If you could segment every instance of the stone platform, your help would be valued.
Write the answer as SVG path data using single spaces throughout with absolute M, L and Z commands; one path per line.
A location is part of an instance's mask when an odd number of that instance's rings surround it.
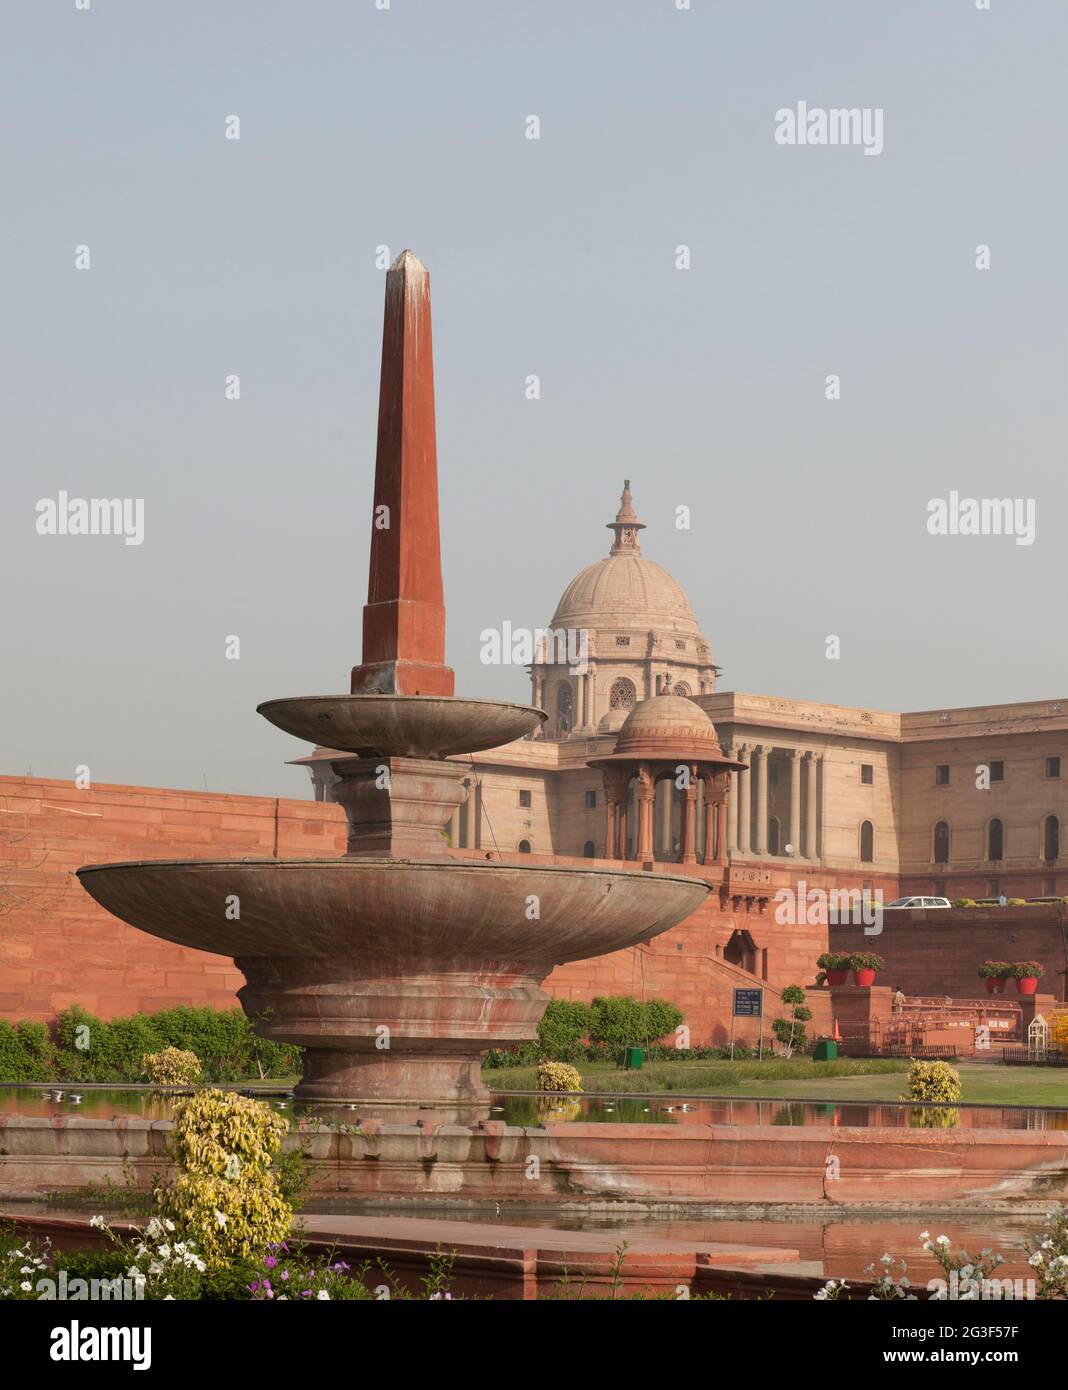
M 635 1209 L 791 1203 L 944 1208 L 978 1202 L 1024 1204 L 1063 1198 L 1068 1190 L 1068 1132 L 1015 1130 L 618 1124 L 565 1122 L 527 1128 L 486 1121 L 480 1125 L 365 1123 L 358 1127 L 306 1130 L 288 1141 L 305 1145 L 313 1175 L 312 1193 L 317 1201 L 358 1199 L 412 1209 L 421 1204 L 455 1203 L 458 1212 L 488 1204 L 538 1208 L 550 1204 L 579 1210 L 630 1203 Z M 172 1122 L 119 1116 L 110 1121 L 88 1116 L 10 1116 L 0 1117 L 0 1199 L 22 1198 L 99 1183 L 148 1185 L 166 1163 L 166 1141 Z

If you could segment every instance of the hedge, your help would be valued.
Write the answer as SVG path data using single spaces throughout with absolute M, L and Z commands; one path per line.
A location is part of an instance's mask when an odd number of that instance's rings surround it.
M 49 1024 L 23 1021 L 13 1025 L 0 1019 L 0 1082 L 32 1081 L 137 1082 L 145 1079 L 141 1066 L 142 1057 L 171 1046 L 194 1052 L 200 1061 L 203 1081 L 237 1081 L 263 1077 L 280 1077 L 299 1073 L 301 1049 L 257 1037 L 241 1009 L 221 1011 L 205 1007 L 180 1006 L 150 1014 L 137 1014 L 104 1022 L 79 1006 L 71 1006 Z

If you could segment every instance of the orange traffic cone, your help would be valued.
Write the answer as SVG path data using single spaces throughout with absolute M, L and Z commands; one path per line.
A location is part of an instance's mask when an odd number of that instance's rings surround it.
M 842 1042 L 842 1036 L 839 1029 L 836 1016 L 833 1020 L 834 1024 L 832 1038 L 837 1042 Z

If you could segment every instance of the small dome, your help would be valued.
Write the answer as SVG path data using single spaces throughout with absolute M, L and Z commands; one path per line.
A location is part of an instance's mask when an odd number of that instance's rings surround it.
M 620 731 L 615 747 L 616 755 L 636 755 L 640 752 L 662 751 L 671 757 L 676 749 L 703 747 L 707 757 L 720 752 L 718 737 L 713 722 L 706 712 L 688 698 L 669 694 L 655 696 L 637 705 L 627 718 Z
M 620 730 L 630 715 L 631 711 L 624 707 L 616 707 L 608 710 L 601 718 L 597 726 L 597 733 L 602 735 L 607 734 L 615 734 Z

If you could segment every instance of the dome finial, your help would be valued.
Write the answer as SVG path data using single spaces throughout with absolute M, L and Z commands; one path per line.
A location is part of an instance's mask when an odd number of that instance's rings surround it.
M 622 553 L 640 554 L 640 545 L 637 534 L 639 530 L 645 528 L 634 512 L 630 490 L 630 479 L 625 479 L 620 506 L 614 522 L 607 524 L 608 529 L 612 529 L 616 535 L 610 550 L 611 555 Z

